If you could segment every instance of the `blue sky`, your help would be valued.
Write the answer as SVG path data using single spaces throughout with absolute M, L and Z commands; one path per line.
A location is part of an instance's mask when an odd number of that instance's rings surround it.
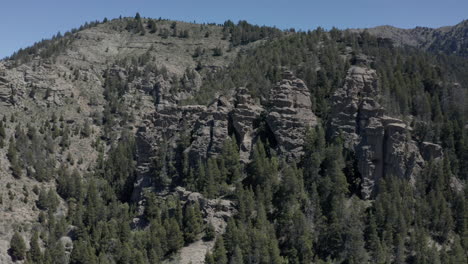
M 120 16 L 133 16 L 138 11 L 144 17 L 160 17 L 178 20 L 221 23 L 228 19 L 236 21 L 244 19 L 254 24 L 276 26 L 282 29 L 293 27 L 297 29 L 315 29 L 318 25 L 328 29 L 334 26 L 341 28 L 358 28 L 382 25 L 390 25 L 406 28 L 420 26 L 437 27 L 456 24 L 464 19 L 468 19 L 468 0 L 317 0 L 285 0 L 281 1 L 273 0 L 268 1 L 264 0 L 168 0 L 164 1 L 156 0 L 25 0 L 2 0 L 0 6 L 0 58 L 10 55 L 19 48 L 26 47 L 43 38 L 49 38 L 59 31 L 64 32 L 74 27 L 78 27 L 86 21 L 101 20 L 105 17 L 114 18 Z

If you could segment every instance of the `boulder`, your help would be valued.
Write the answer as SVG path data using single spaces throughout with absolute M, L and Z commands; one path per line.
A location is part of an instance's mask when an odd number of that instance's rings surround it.
M 70 254 L 72 252 L 73 248 L 73 242 L 71 238 L 67 236 L 62 236 L 59 240 L 59 241 L 63 247 L 66 253 Z

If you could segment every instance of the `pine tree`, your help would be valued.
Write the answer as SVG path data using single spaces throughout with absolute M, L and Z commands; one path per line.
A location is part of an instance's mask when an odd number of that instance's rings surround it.
M 150 29 L 150 33 L 156 33 L 157 31 L 157 27 L 155 21 L 153 19 L 149 19 L 148 25 Z
M 198 235 L 200 232 L 201 234 L 203 221 L 199 207 L 200 206 L 196 203 L 194 204 L 190 204 L 185 206 L 184 217 L 183 216 L 184 235 L 185 241 L 186 243 L 190 243 L 196 241 Z
M 81 136 L 86 138 L 90 136 L 91 134 L 91 125 L 89 121 L 90 120 L 86 120 L 84 124 L 83 129 L 81 131 Z
M 396 246 L 395 259 L 394 263 L 397 264 L 402 264 L 406 263 L 405 260 L 405 251 L 404 242 L 400 235 L 398 234 L 395 240 L 397 245 Z
M 227 182 L 231 184 L 235 182 L 241 178 L 241 169 L 239 152 L 237 146 L 235 137 L 231 137 L 226 140 L 223 146 L 223 149 L 221 157 L 224 162 L 225 169 L 227 170 Z
M 377 232 L 377 226 L 376 224 L 374 215 L 371 213 L 369 217 L 369 221 L 367 238 L 368 250 L 369 248 L 371 254 L 371 258 L 370 258 L 373 263 L 382 263 L 384 259 L 382 245 L 381 247 L 381 242 Z
M 39 242 L 38 232 L 34 232 L 31 238 L 30 243 L 30 249 L 28 253 L 28 259 L 33 263 L 40 263 L 42 259 L 42 253 L 40 249 Z
M 97 264 L 97 258 L 93 251 L 95 250 L 89 246 L 90 242 L 88 241 L 79 240 L 74 242 L 73 246 L 73 250 L 70 256 L 70 263 L 73 264 L 89 263 L 90 264 Z
M 364 232 L 364 224 L 361 218 L 361 209 L 357 205 L 358 201 L 354 201 L 349 209 L 347 220 L 348 224 L 345 231 L 344 249 L 342 253 L 349 262 L 350 263 L 367 263 L 369 259 L 368 253 L 365 249 Z
M 454 263 L 452 264 L 459 263 L 466 263 L 466 261 L 468 257 L 466 253 L 466 251 L 464 251 L 462 245 L 461 247 L 460 241 L 459 239 L 455 239 L 454 243 L 453 241 L 452 249 L 450 253 L 450 263 Z
M 56 194 L 55 190 L 52 189 L 52 188 L 48 190 L 47 197 L 47 207 L 50 211 L 54 212 L 56 211 L 59 204 L 59 200 Z
M 211 222 L 207 224 L 205 230 L 205 234 L 203 238 L 204 240 L 209 241 L 213 240 L 215 237 L 215 231 L 214 227 Z
M 234 250 L 234 252 L 230 258 L 229 263 L 230 264 L 243 264 L 244 262 L 243 258 L 242 251 L 239 246 L 236 246 Z
M 39 193 L 38 199 L 36 203 L 37 207 L 42 210 L 46 210 L 48 207 L 47 193 L 46 192 L 44 188 L 42 188 Z
M 216 240 L 215 245 L 213 251 L 213 258 L 216 264 L 226 264 L 228 263 L 225 246 L 224 247 L 224 242 L 222 236 L 219 236 Z
M 233 255 L 235 247 L 240 243 L 239 238 L 239 233 L 240 233 L 237 227 L 236 222 L 233 218 L 229 218 L 225 231 L 223 235 L 225 247 L 229 255 Z
M 137 20 L 140 20 L 141 18 L 140 14 L 139 13 L 138 11 L 135 16 L 136 21 Z
M 204 181 L 202 181 L 202 187 L 203 193 L 206 197 L 210 198 L 214 198 L 218 192 L 217 185 L 221 176 L 221 172 L 220 172 L 215 158 L 210 158 L 208 161 L 207 168 Z
M 167 234 L 166 240 L 167 242 L 168 251 L 171 253 L 177 252 L 183 245 L 184 240 L 183 235 L 177 222 L 174 218 L 172 218 L 165 221 L 165 225 L 164 226 L 166 230 Z
M 215 264 L 215 261 L 212 254 L 208 251 L 207 251 L 205 255 L 205 264 Z
M 26 246 L 22 236 L 17 232 L 15 232 L 12 237 L 10 241 L 10 246 L 9 253 L 12 258 L 14 261 L 18 260 L 22 260 L 25 258 L 26 254 Z
M 6 142 L 4 142 L 6 138 L 6 134 L 4 126 L 4 122 L 0 120 L 0 148 L 3 148 L 5 143 Z
M 12 173 L 15 178 L 20 178 L 22 173 L 21 172 L 21 168 L 19 163 L 17 149 L 16 150 L 16 145 L 13 135 L 10 139 L 9 147 L 8 149 L 7 156 L 10 162 L 11 166 Z

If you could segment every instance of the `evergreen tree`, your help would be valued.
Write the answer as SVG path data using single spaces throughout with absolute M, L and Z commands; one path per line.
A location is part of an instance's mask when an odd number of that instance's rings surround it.
M 349 263 L 367 263 L 369 259 L 368 254 L 364 247 L 365 245 L 364 236 L 364 225 L 361 218 L 361 209 L 355 205 L 358 202 L 355 202 L 349 211 L 348 221 L 348 225 L 345 231 L 345 236 L 342 255 L 344 259 L 348 260 Z
M 201 234 L 203 221 L 199 207 L 200 206 L 197 203 L 193 204 L 189 204 L 185 206 L 184 217 L 183 216 L 184 234 L 185 242 L 190 243 L 196 241 L 198 235 L 200 232 Z
M 211 222 L 207 224 L 205 230 L 205 234 L 203 238 L 204 240 L 209 241 L 213 240 L 215 238 L 216 232 L 215 234 L 215 229 Z
M 216 263 L 214 259 L 212 254 L 208 251 L 207 251 L 205 255 L 205 264 L 214 264 Z
M 9 253 L 12 258 L 14 261 L 18 260 L 22 260 L 25 258 L 26 254 L 26 246 L 22 236 L 17 232 L 15 232 L 12 237 L 10 241 L 10 246 Z
M 226 252 L 226 250 L 224 246 L 224 242 L 222 236 L 219 236 L 216 240 L 215 245 L 213 251 L 213 255 L 214 263 L 219 264 L 227 264 L 228 262 Z
M 42 253 L 40 249 L 39 243 L 39 239 L 38 232 L 34 232 L 31 238 L 30 243 L 30 248 L 28 254 L 28 259 L 33 263 L 40 263 L 42 259 Z
M 48 207 L 49 206 L 47 198 L 47 194 L 44 188 L 40 191 L 37 202 L 36 203 L 37 207 L 42 210 L 46 210 Z
M 165 227 L 167 234 L 167 235 L 166 239 L 167 243 L 168 252 L 171 253 L 177 252 L 183 245 L 184 240 L 183 235 L 177 222 L 174 218 L 170 218 L 165 221 L 164 229 Z
M 369 217 L 369 222 L 367 234 L 367 243 L 371 258 L 369 259 L 374 263 L 383 263 L 384 257 L 383 255 L 384 253 L 382 248 L 380 239 L 378 235 L 377 228 L 374 215 L 371 213 Z
M 239 246 L 236 246 L 234 250 L 234 252 L 230 258 L 229 263 L 230 264 L 243 264 L 244 262 L 242 252 Z
M 242 168 L 241 168 L 239 152 L 237 146 L 235 137 L 231 137 L 226 140 L 223 146 L 223 149 L 221 157 L 224 162 L 224 166 L 227 172 L 226 171 L 227 178 L 227 182 L 231 184 L 234 183 L 241 178 L 241 172 Z
M 20 164 L 18 159 L 18 155 L 15 142 L 14 137 L 10 137 L 10 141 L 8 150 L 7 155 L 11 165 L 12 175 L 16 178 L 20 178 L 22 173 L 21 170 Z
M 152 33 L 152 34 L 157 32 L 157 28 L 156 23 L 153 19 L 149 19 L 148 24 L 149 29 L 150 27 L 150 33 Z

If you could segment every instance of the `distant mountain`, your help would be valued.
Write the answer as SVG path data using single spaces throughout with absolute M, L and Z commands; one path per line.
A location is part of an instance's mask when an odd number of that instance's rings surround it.
M 452 54 L 467 57 L 468 55 L 468 20 L 465 20 L 456 25 L 438 28 L 418 27 L 411 29 L 403 29 L 390 26 L 381 26 L 365 29 L 351 30 L 358 32 L 366 31 L 373 35 L 384 38 L 388 38 L 394 41 L 395 45 L 405 45 L 412 46 L 435 52 L 443 52 L 447 54 Z

